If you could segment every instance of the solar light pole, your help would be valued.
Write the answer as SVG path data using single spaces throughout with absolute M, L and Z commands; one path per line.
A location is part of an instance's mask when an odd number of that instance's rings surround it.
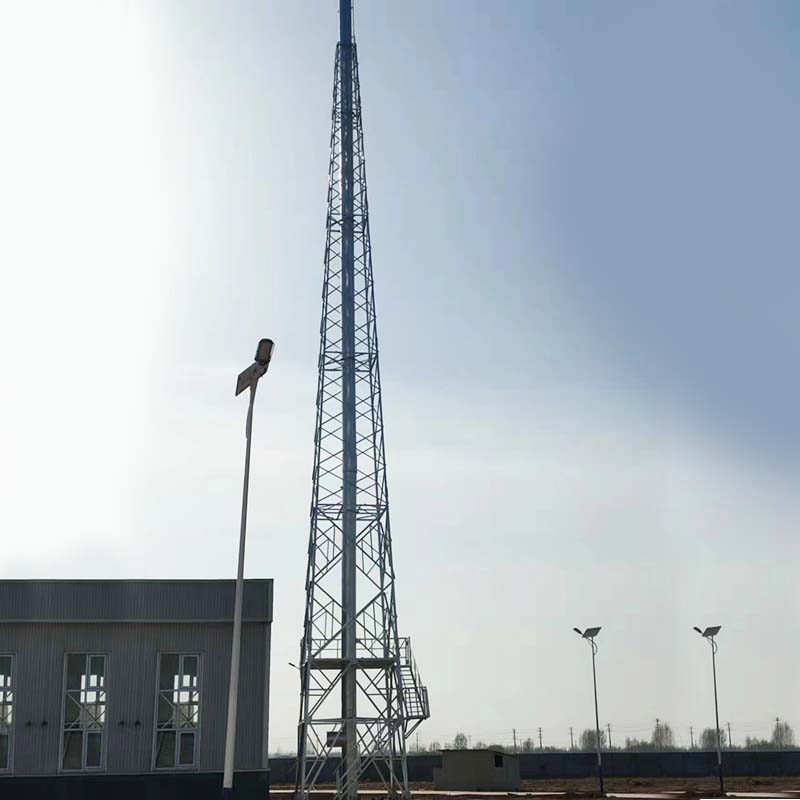
M 597 689 L 595 658 L 597 650 L 595 638 L 602 628 L 600 627 L 587 628 L 584 632 L 577 628 L 572 628 L 575 632 L 590 644 L 592 652 L 592 662 L 595 712 L 596 724 L 596 737 L 597 763 L 599 787 L 601 795 L 604 794 L 604 786 L 602 766 L 600 732 Z
M 237 396 L 249 387 L 250 391 L 246 427 L 246 443 L 237 574 L 235 597 L 228 704 L 222 800 L 230 800 L 234 797 L 233 784 L 237 714 L 239 669 L 241 636 L 245 548 L 249 486 L 252 422 L 254 403 L 258 381 L 267 371 L 272 355 L 274 344 L 271 339 L 261 339 L 258 345 L 254 362 L 238 376 L 235 395 Z
M 717 753 L 717 758 L 720 792 L 724 794 L 724 788 L 722 764 L 721 749 L 721 734 L 719 721 L 718 700 L 716 675 L 715 658 L 718 647 L 714 637 L 720 632 L 722 626 L 711 626 L 702 631 L 699 627 L 694 626 L 694 630 L 700 635 L 708 641 L 711 647 L 712 659 L 712 669 L 714 689 L 716 729 Z

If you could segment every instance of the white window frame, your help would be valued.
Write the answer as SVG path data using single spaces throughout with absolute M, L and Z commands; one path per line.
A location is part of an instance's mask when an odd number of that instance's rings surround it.
M 101 772 L 106 770 L 109 685 L 109 658 L 107 653 L 99 652 L 67 652 L 64 656 L 62 690 L 62 708 L 59 757 L 59 773 L 74 774 L 85 772 Z M 85 704 L 83 696 L 95 691 L 103 693 L 103 720 L 99 727 L 87 727 L 84 714 L 90 715 L 85 708 L 81 711 L 79 724 L 67 729 L 66 716 L 68 693 L 80 692 L 80 705 L 85 706 L 90 705 L 87 695 Z M 68 664 L 70 656 L 83 656 L 84 664 L 82 678 L 90 673 L 90 658 L 103 658 L 103 683 L 97 687 L 89 686 L 76 690 L 67 688 L 68 672 Z M 66 733 L 81 731 L 81 768 L 64 768 L 66 738 Z M 88 750 L 87 742 L 89 733 L 99 733 L 101 737 L 100 764 L 96 766 L 87 766 L 86 761 Z
M 202 704 L 202 685 L 203 653 L 195 651 L 186 652 L 180 651 L 163 651 L 158 653 L 156 668 L 156 684 L 151 767 L 152 771 L 157 772 L 198 770 L 200 761 L 200 743 L 203 713 Z M 178 710 L 169 724 L 159 724 L 159 706 L 162 695 L 170 695 L 174 697 L 166 699 L 173 705 L 180 703 L 180 698 L 175 699 L 175 695 L 183 692 L 196 692 L 197 720 L 196 726 L 181 728 L 176 718 Z M 175 747 L 172 764 L 168 766 L 157 766 L 158 744 L 158 736 L 160 732 L 175 732 Z M 179 685 L 169 689 L 161 689 L 161 671 L 163 656 L 178 656 L 178 669 Z M 194 733 L 193 763 L 183 765 L 179 763 L 181 731 Z M 196 688 L 189 685 L 184 686 L 182 682 L 185 672 L 183 666 L 185 658 L 197 658 Z
M 0 734 L 8 737 L 8 762 L 6 767 L 0 766 L 0 774 L 8 774 L 13 772 L 14 749 L 16 718 L 16 661 L 14 653 L 4 652 L 0 652 L 0 658 L 10 658 L 11 667 L 8 685 L 0 685 L 0 693 L 11 696 L 6 702 L 10 707 L 10 713 L 11 719 L 9 724 L 0 723 Z

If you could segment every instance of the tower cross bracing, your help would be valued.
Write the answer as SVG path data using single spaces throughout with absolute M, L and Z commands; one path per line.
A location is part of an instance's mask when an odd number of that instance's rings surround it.
M 360 779 L 383 781 L 390 795 L 408 795 L 405 740 L 429 714 L 427 691 L 420 681 L 408 639 L 398 637 L 394 569 L 392 555 L 382 409 L 357 50 L 352 35 L 352 0 L 340 0 L 340 36 L 335 59 L 321 328 L 312 495 L 304 625 L 300 662 L 301 702 L 298 736 L 298 789 L 303 797 L 331 774 L 326 765 L 336 763 L 337 797 L 356 800 Z

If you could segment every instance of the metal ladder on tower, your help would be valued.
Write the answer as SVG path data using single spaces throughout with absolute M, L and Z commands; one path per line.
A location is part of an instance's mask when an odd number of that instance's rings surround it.
M 407 738 L 424 720 L 430 717 L 430 709 L 427 688 L 422 684 L 417 666 L 412 653 L 410 636 L 401 640 L 399 667 L 406 728 L 405 734 Z

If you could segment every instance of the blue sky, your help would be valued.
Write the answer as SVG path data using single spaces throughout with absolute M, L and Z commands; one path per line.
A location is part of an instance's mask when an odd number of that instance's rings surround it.
M 430 686 L 434 713 L 420 737 L 444 741 L 460 731 L 494 742 L 542 726 L 553 744 L 592 721 L 587 655 L 571 626 L 601 624 L 601 715 L 623 734 L 644 735 L 658 715 L 683 736 L 712 720 L 706 651 L 690 632 L 692 624 L 724 624 L 720 655 L 721 711 L 739 741 L 797 708 L 800 647 L 782 634 L 800 615 L 797 590 L 800 356 L 797 202 L 800 126 L 799 13 L 793 3 L 361 2 L 356 4 L 400 619 Z M 288 748 L 296 720 L 295 657 L 300 634 L 310 476 L 336 2 L 78 3 L 68 8 L 3 7 L 0 87 L 8 100 L 0 142 L 3 298 L 0 526 L 13 533 L 0 561 L 9 577 L 225 576 L 234 572 L 244 408 L 232 397 L 233 380 L 261 335 L 278 342 L 268 390 L 259 395 L 248 573 L 276 578 L 272 742 Z

